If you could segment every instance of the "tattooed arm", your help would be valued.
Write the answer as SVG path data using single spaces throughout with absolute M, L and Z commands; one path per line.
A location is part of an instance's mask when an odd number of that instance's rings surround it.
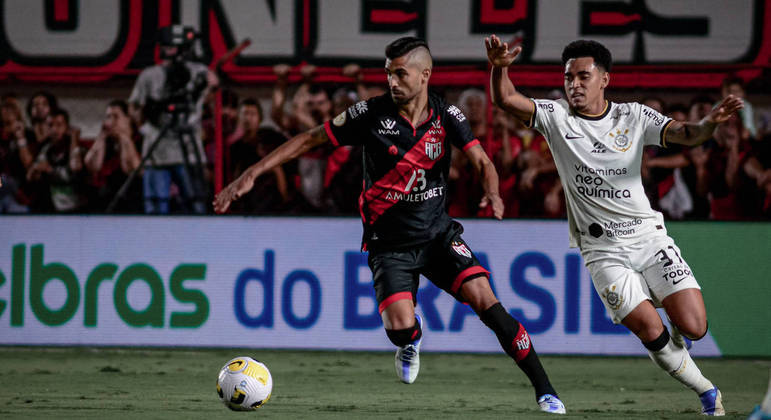
M 711 138 L 712 135 L 717 125 L 728 120 L 732 114 L 743 107 L 743 103 L 742 99 L 730 95 L 725 98 L 705 117 L 697 123 L 680 121 L 672 121 L 665 130 L 664 139 L 665 143 L 676 143 L 688 146 L 693 146 L 698 145 Z

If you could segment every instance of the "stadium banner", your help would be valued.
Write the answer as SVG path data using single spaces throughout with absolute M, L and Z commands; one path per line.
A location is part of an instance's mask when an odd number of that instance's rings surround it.
M 360 220 L 348 218 L 163 217 L 67 216 L 3 216 L 0 240 L 0 345 L 182 346 L 370 350 L 392 350 L 392 346 L 383 331 L 374 296 L 366 254 L 359 252 Z M 464 238 L 492 274 L 492 285 L 505 308 L 524 323 L 541 354 L 570 354 L 642 355 L 646 352 L 634 336 L 610 321 L 576 249 L 567 248 L 567 224 L 563 221 L 520 221 L 464 220 Z M 712 332 L 694 346 L 693 353 L 699 356 L 740 355 L 771 356 L 771 342 L 764 332 L 769 313 L 768 258 L 754 261 L 757 277 L 745 278 L 743 260 L 718 258 L 714 250 L 698 256 L 683 243 L 681 247 L 709 297 L 721 297 L 707 304 L 713 331 L 730 324 L 730 332 L 719 335 Z M 493 333 L 486 329 L 467 305 L 463 306 L 422 278 L 417 311 L 424 317 L 425 351 L 494 352 L 501 350 Z M 766 242 L 746 242 L 729 228 L 722 231 L 732 242 L 732 255 L 767 253 L 771 225 L 753 225 L 755 235 L 762 230 Z M 701 266 L 716 262 L 726 266 L 715 279 Z M 760 252 L 748 248 L 765 243 Z M 737 336 L 746 342 L 734 343 Z
M 310 63 L 320 66 L 321 81 L 348 81 L 340 75 L 341 66 L 354 62 L 373 69 L 366 75 L 369 82 L 382 81 L 383 47 L 393 39 L 408 35 L 425 37 L 437 62 L 434 83 L 457 84 L 486 83 L 487 76 L 483 39 L 493 33 L 524 47 L 517 70 L 518 85 L 559 86 L 563 80 L 558 67 L 563 46 L 574 39 L 591 38 L 604 43 L 613 51 L 617 73 L 613 85 L 620 87 L 715 87 L 726 73 L 738 71 L 748 79 L 758 76 L 771 57 L 771 0 L 732 0 L 729 7 L 724 0 L 630 1 L 560 0 L 419 0 L 397 1 L 357 0 L 50 0 L 0 1 L 0 77 L 29 81 L 99 82 L 115 75 L 132 75 L 157 61 L 156 29 L 175 23 L 191 26 L 199 32 L 201 60 L 209 64 L 248 39 L 252 43 L 222 70 L 235 81 L 273 81 L 272 65 Z

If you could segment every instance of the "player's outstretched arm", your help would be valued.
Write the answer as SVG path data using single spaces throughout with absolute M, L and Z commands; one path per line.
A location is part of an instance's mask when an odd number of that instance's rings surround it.
M 499 193 L 499 179 L 494 164 L 490 160 L 481 145 L 478 144 L 467 149 L 465 153 L 481 178 L 484 191 L 484 194 L 479 205 L 482 208 L 492 205 L 493 214 L 498 220 L 502 219 L 504 208 L 502 200 Z
M 743 99 L 730 95 L 725 98 L 705 117 L 697 123 L 678 121 L 673 121 L 666 129 L 664 136 L 665 143 L 671 142 L 691 146 L 698 145 L 709 139 L 712 135 L 717 125 L 728 120 L 732 114 L 736 112 L 743 107 Z
M 533 102 L 528 98 L 516 91 L 516 90 L 508 75 L 508 68 L 523 49 L 518 46 L 509 51 L 508 43 L 502 42 L 496 35 L 492 35 L 485 39 L 485 45 L 489 62 L 492 66 L 490 84 L 491 82 L 491 94 L 493 102 L 498 106 L 510 114 L 522 121 L 529 122 L 533 114 L 534 108 Z
M 231 203 L 241 197 L 253 188 L 255 180 L 264 173 L 288 161 L 295 159 L 313 148 L 330 140 L 322 124 L 310 130 L 297 135 L 280 146 L 261 160 L 247 168 L 239 177 L 217 194 L 213 202 L 213 206 L 216 213 L 223 213 L 227 211 Z

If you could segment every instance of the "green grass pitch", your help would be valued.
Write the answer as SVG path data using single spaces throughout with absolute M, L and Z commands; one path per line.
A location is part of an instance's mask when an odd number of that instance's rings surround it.
M 369 418 L 396 419 L 543 419 L 551 416 L 537 411 L 532 388 L 524 375 L 505 355 L 421 353 L 421 372 L 417 382 L 409 386 L 399 382 L 394 372 L 392 352 L 334 352 L 225 349 L 42 348 L 0 347 L 0 419 L 66 418 L 79 419 L 208 419 L 257 417 L 271 419 L 365 419 Z M 699 404 L 697 396 L 656 368 L 648 358 L 576 357 L 543 356 L 542 360 L 568 411 L 566 418 L 597 419 L 699 419 Z M 721 388 L 729 418 L 744 419 L 765 394 L 771 360 L 699 359 L 698 363 L 703 372 Z M 267 364 L 274 378 L 272 399 L 254 413 L 233 413 L 218 401 L 215 388 L 216 377 L 221 366 L 231 358 L 247 354 Z

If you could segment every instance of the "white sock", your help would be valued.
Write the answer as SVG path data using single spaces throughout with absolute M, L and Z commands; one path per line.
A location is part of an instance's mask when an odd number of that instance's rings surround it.
M 769 386 L 766 394 L 761 404 L 761 408 L 763 412 L 767 413 L 771 413 L 771 370 L 769 370 Z
M 709 380 L 704 377 L 686 349 L 678 346 L 677 346 L 670 337 L 665 347 L 658 351 L 648 351 L 650 357 L 657 365 L 671 376 L 690 388 L 698 394 L 701 394 L 715 387 Z

